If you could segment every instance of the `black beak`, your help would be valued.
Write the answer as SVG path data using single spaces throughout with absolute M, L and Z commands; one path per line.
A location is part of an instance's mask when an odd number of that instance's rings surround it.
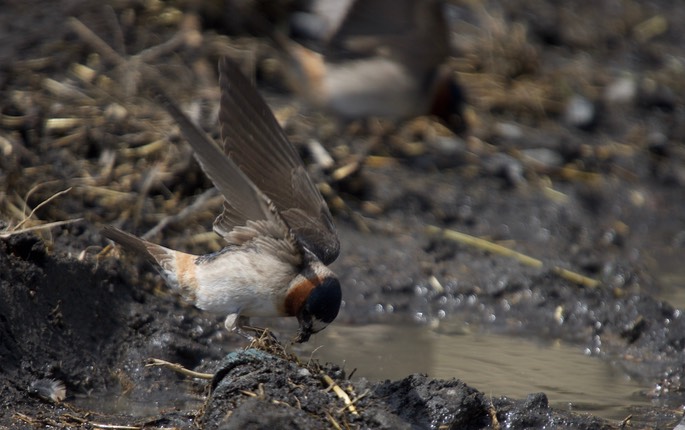
M 298 319 L 300 325 L 297 336 L 294 342 L 301 343 L 307 342 L 313 333 L 313 327 L 311 317 L 308 318 L 300 316 Z
M 299 343 L 303 343 L 308 341 L 312 333 L 300 331 L 298 334 L 298 335 L 295 340 L 295 342 Z

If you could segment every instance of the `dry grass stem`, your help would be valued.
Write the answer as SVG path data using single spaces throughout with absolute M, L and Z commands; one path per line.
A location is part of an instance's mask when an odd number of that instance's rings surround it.
M 5 239 L 14 235 L 36 231 L 43 230 L 51 228 L 70 224 L 84 220 L 82 218 L 78 218 L 74 219 L 61 221 L 51 222 L 22 229 L 17 229 L 7 232 L 0 233 L 0 238 Z
M 534 258 L 513 250 L 509 248 L 493 242 L 450 229 L 444 229 L 434 226 L 427 226 L 426 231 L 430 234 L 441 235 L 448 239 L 484 250 L 484 251 L 514 259 L 524 265 L 536 268 L 543 268 L 544 264 L 541 260 Z M 560 277 L 569 281 L 585 287 L 594 288 L 600 285 L 599 281 L 570 270 L 555 266 L 549 269 Z
M 199 379 L 209 380 L 213 378 L 215 374 L 196 372 L 188 369 L 179 364 L 170 362 L 163 360 L 154 358 L 150 358 L 145 365 L 147 367 L 162 367 L 183 375 L 186 376 Z
M 326 417 L 333 427 L 334 428 L 337 430 L 342 430 L 342 427 L 337 421 L 330 413 L 331 412 L 325 411 Z
M 214 188 L 211 188 L 197 197 L 193 203 L 186 207 L 176 214 L 167 216 L 163 218 L 151 229 L 142 236 L 143 239 L 148 239 L 157 235 L 169 224 L 180 223 L 193 215 L 197 212 L 202 210 L 208 206 L 214 206 L 220 204 L 223 200 L 223 196 L 217 196 L 218 191 Z
M 70 187 L 66 189 L 58 192 L 54 194 L 39 204 L 30 212 L 25 221 L 27 221 L 32 218 L 36 211 L 54 199 L 58 197 L 71 191 L 73 187 Z M 35 188 L 30 190 L 26 198 L 31 195 Z M 16 227 L 20 228 L 23 222 Z
M 354 404 L 346 392 L 329 376 L 322 372 L 322 378 L 329 388 L 333 390 L 336 395 L 345 403 L 347 409 L 354 415 L 359 415 Z

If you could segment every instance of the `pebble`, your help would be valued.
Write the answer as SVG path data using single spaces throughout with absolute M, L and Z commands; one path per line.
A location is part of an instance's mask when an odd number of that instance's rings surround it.
M 637 81 L 631 76 L 622 76 L 612 82 L 605 88 L 604 95 L 604 99 L 610 104 L 629 104 L 635 100 L 637 93 Z
M 589 127 L 594 121 L 597 113 L 595 105 L 591 101 L 584 97 L 579 95 L 574 95 L 568 102 L 564 114 L 564 121 L 567 125 L 582 128 Z
M 525 182 L 523 166 L 519 160 L 509 155 L 501 153 L 497 153 L 490 157 L 483 159 L 483 166 L 486 172 L 495 175 L 500 175 L 509 181 L 511 185 L 517 185 Z

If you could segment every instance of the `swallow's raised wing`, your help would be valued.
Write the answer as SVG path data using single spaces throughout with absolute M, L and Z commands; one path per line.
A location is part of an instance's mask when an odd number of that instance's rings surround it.
M 292 234 L 271 200 L 253 182 L 213 141 L 209 136 L 192 122 L 160 87 L 153 85 L 157 97 L 177 123 L 184 136 L 194 149 L 194 153 L 204 171 L 225 198 L 224 211 L 217 221 L 226 217 L 233 227 L 229 230 L 217 230 L 230 244 L 239 245 L 254 239 L 259 240 L 262 246 L 267 246 L 282 255 L 292 258 L 299 258 L 301 254 Z
M 300 244 L 316 255 L 325 264 L 329 264 L 337 258 L 339 251 L 339 242 L 328 206 L 307 173 L 300 157 L 285 135 L 270 109 L 254 87 L 231 60 L 225 58 L 219 63 L 221 95 L 220 121 L 225 153 L 259 189 L 269 198 Z M 232 204 L 232 196 L 227 196 L 224 212 L 215 220 L 214 229 L 222 236 L 230 233 L 237 225 L 236 218 L 240 218 L 239 208 Z

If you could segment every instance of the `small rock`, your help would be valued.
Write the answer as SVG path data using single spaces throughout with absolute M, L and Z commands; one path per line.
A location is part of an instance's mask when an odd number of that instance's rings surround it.
M 623 76 L 613 81 L 605 88 L 604 95 L 604 99 L 610 104 L 627 104 L 632 102 L 635 100 L 637 93 L 637 84 L 635 79 L 631 76 Z
M 509 155 L 501 153 L 498 153 L 483 160 L 483 166 L 485 171 L 493 175 L 503 176 L 512 185 L 517 185 L 523 183 L 525 179 L 523 174 L 524 170 L 520 161 Z
M 597 112 L 596 108 L 593 102 L 584 97 L 579 95 L 574 95 L 568 102 L 564 114 L 564 120 L 567 125 L 579 128 L 585 128 L 589 127 L 594 123 Z

